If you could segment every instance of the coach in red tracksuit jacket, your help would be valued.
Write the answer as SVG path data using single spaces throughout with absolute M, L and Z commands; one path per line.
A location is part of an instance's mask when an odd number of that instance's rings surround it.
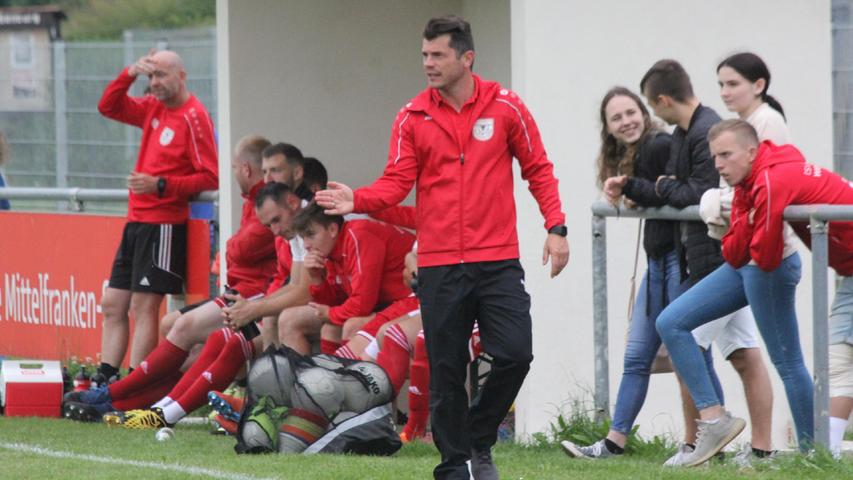
M 546 156 L 536 124 L 519 97 L 507 89 L 473 75 L 474 48 L 469 23 L 455 16 L 430 19 L 423 34 L 423 66 L 430 86 L 401 109 L 393 125 L 388 162 L 383 176 L 369 186 L 353 192 L 343 185 L 330 183 L 331 189 L 318 193 L 316 199 L 332 213 L 371 212 L 399 203 L 417 184 L 418 290 L 432 377 L 430 387 L 433 436 L 443 459 L 433 472 L 436 478 L 469 478 L 468 459 L 475 478 L 498 478 L 489 450 L 496 440 L 497 427 L 509 409 L 527 373 L 533 355 L 529 297 L 524 288 L 524 273 L 520 265 L 511 161 L 515 157 L 544 218 L 548 234 L 543 259 L 552 258 L 552 277 L 560 272 L 568 260 L 565 220 L 551 163 Z M 479 323 L 484 350 L 494 358 L 491 373 L 479 396 L 469 405 L 464 385 L 468 360 L 467 346 L 475 318 Z
M 129 190 L 128 218 L 102 303 L 104 318 L 102 345 L 102 363 L 98 372 L 108 379 L 117 372 L 127 346 L 128 311 L 132 306 L 135 319 L 135 328 L 130 364 L 133 368 L 147 355 L 157 342 L 157 324 L 159 308 L 165 293 L 182 293 L 186 259 L 186 222 L 189 214 L 188 199 L 199 192 L 218 188 L 217 159 L 213 125 L 210 116 L 200 101 L 187 90 L 185 69 L 179 56 L 171 51 L 151 52 L 124 70 L 107 87 L 98 105 L 101 114 L 114 120 L 141 128 L 143 132 L 137 163 L 127 182 Z M 128 90 L 139 75 L 148 76 L 151 95 L 136 98 L 128 96 Z

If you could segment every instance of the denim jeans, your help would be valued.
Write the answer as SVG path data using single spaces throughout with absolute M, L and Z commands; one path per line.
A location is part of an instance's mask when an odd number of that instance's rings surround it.
M 681 276 L 678 255 L 674 250 L 658 260 L 648 258 L 648 270 L 641 283 L 636 299 L 631 319 L 624 361 L 623 373 L 618 392 L 611 429 L 626 435 L 631 431 L 634 422 L 645 400 L 649 383 L 650 369 L 662 341 L 655 328 L 655 322 L 661 311 L 684 291 L 685 286 L 681 281 Z M 713 367 L 710 347 L 704 354 L 707 370 L 711 372 L 713 385 L 722 400 L 722 390 Z
M 720 405 L 701 354 L 691 332 L 696 327 L 746 306 L 750 306 L 772 362 L 783 381 L 801 449 L 809 448 L 813 438 L 813 381 L 805 366 L 800 344 L 795 307 L 795 291 L 801 275 L 801 264 L 799 255 L 795 253 L 782 261 L 779 267 L 771 272 L 766 272 L 752 264 L 736 269 L 725 263 L 699 282 L 664 309 L 657 320 L 657 329 L 668 349 L 675 368 L 685 382 L 698 409 Z

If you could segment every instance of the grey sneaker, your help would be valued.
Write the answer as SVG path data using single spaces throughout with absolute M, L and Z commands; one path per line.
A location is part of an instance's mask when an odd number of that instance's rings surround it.
M 472 475 L 475 480 L 499 480 L 498 470 L 494 464 L 490 450 L 488 449 L 481 451 L 472 448 L 471 465 L 471 471 Z
M 736 454 L 733 460 L 736 465 L 741 468 L 750 468 L 759 463 L 765 463 L 777 457 L 778 455 L 778 450 L 773 450 L 768 456 L 760 457 L 754 454 L 750 443 L 746 443 Z
M 664 464 L 664 466 L 679 466 L 683 465 L 686 457 L 694 451 L 694 448 L 686 444 L 681 444 L 675 454 L 670 457 Z
M 698 428 L 696 440 L 696 449 L 685 457 L 683 465 L 689 467 L 697 466 L 703 463 L 718 453 L 729 443 L 740 434 L 745 427 L 746 423 L 743 419 L 737 417 L 733 417 L 729 412 L 725 412 L 716 422 L 712 423 L 700 420 L 696 420 Z
M 577 458 L 592 459 L 616 456 L 617 454 L 610 452 L 606 447 L 604 438 L 593 444 L 588 446 L 579 446 L 567 440 L 560 441 L 560 444 L 566 454 L 572 457 Z

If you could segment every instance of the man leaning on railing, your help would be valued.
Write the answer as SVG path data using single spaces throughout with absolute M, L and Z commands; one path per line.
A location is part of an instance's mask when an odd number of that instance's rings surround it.
M 800 277 L 800 261 L 796 252 L 785 254 L 783 235 L 783 212 L 788 205 L 829 204 L 853 205 L 853 185 L 836 174 L 806 162 L 801 153 L 791 145 L 777 146 L 768 141 L 759 143 L 754 127 L 741 120 L 726 120 L 712 127 L 708 135 L 711 152 L 722 178 L 735 189 L 729 231 L 723 238 L 723 252 L 726 262 L 667 307 L 657 319 L 657 328 L 670 353 L 674 366 L 687 385 L 702 418 L 698 423 L 700 432 L 695 451 L 687 458 L 687 465 L 699 464 L 716 454 L 740 433 L 744 422 L 725 411 L 717 399 L 697 346 L 690 332 L 699 326 L 734 310 L 750 305 L 770 356 L 784 384 L 796 429 L 800 448 L 804 450 L 811 448 L 814 438 L 813 403 L 813 384 L 804 362 L 799 339 L 794 297 Z M 829 226 L 829 263 L 842 277 L 853 275 L 853 223 L 836 221 Z M 806 244 L 810 243 L 806 223 L 791 221 L 791 226 Z

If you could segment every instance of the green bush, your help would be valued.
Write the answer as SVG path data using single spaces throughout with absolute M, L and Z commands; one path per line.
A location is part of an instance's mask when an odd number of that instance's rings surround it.
M 580 445 L 589 445 L 605 437 L 609 431 L 612 422 L 609 418 L 598 422 L 594 418 L 594 409 L 590 408 L 587 402 L 576 399 L 569 402 L 569 406 L 558 413 L 548 432 L 534 435 L 534 442 L 542 446 L 567 440 Z M 635 425 L 628 437 L 626 445 L 626 453 L 638 456 L 656 458 L 664 458 L 674 452 L 677 447 L 676 441 L 665 435 L 656 435 L 649 439 L 645 439 L 638 434 L 639 425 Z

